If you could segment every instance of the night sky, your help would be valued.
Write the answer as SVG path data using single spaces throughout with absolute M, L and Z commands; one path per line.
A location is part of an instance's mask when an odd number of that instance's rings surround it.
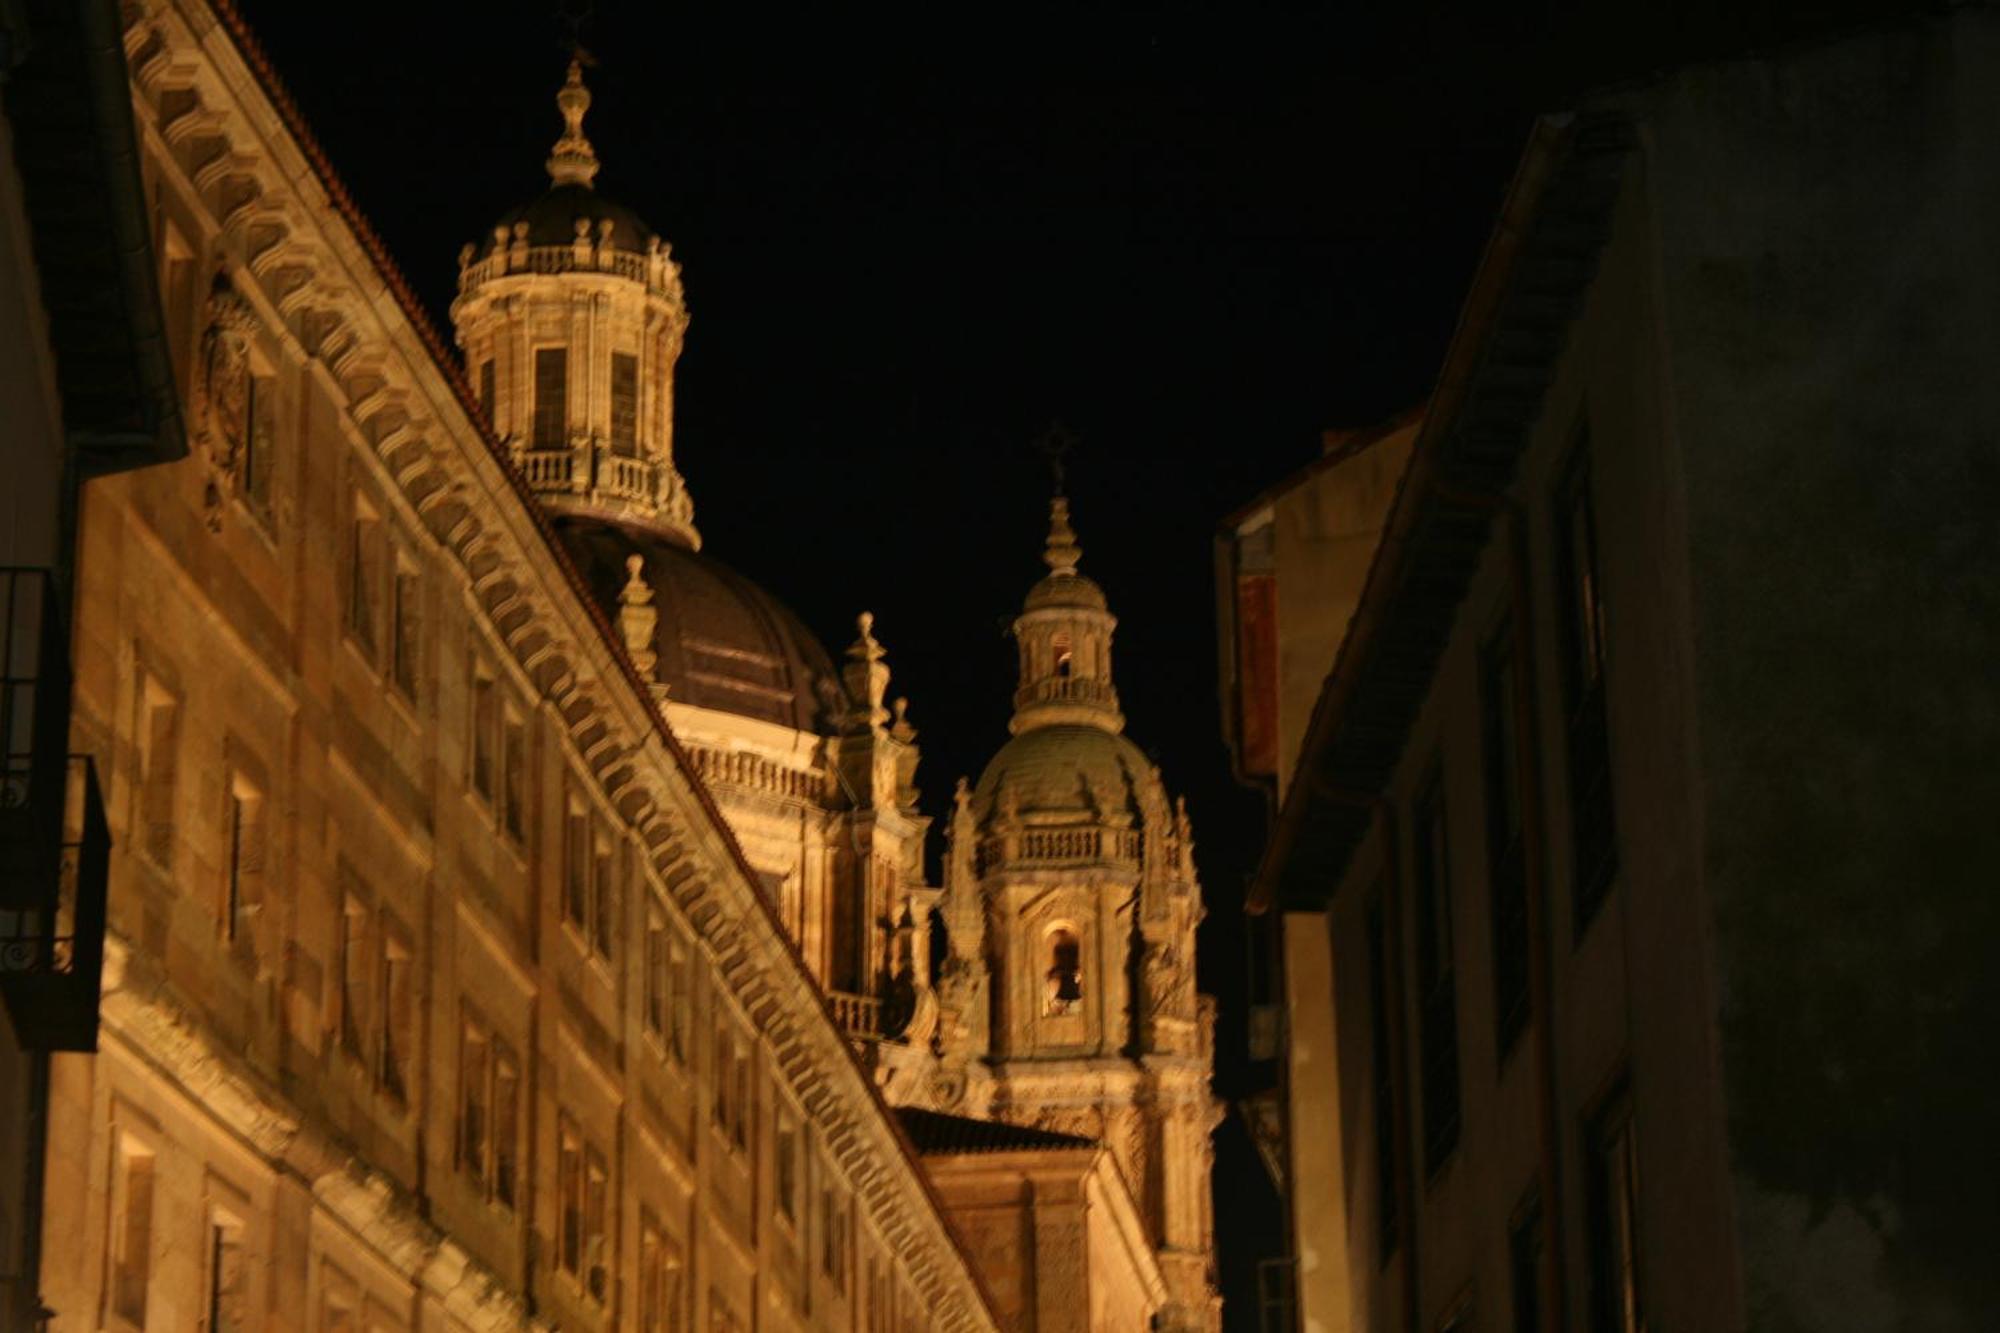
M 604 165 L 597 188 L 644 215 L 680 259 L 693 321 L 679 369 L 676 449 L 708 551 L 791 604 L 838 654 L 868 608 L 921 738 L 926 811 L 942 816 L 956 776 L 974 777 L 1005 738 L 1015 657 L 1004 629 L 1037 576 L 1050 482 L 1032 441 L 1057 420 L 1078 438 L 1068 478 L 1084 561 L 1120 618 L 1114 662 L 1130 733 L 1189 799 L 1210 917 L 1202 935 L 1202 985 L 1223 1000 L 1217 1087 L 1241 1093 L 1242 892 L 1264 832 L 1264 798 L 1233 783 L 1218 723 L 1211 540 L 1220 517 L 1317 455 L 1321 428 L 1376 423 L 1427 394 L 1533 114 L 1684 57 L 1764 43 L 1799 24 L 1796 5 L 1625 5 L 1587 29 L 1567 5 L 1406 7 L 1395 20 L 1175 10 L 1088 18 L 1056 8 L 935 9 L 918 21 L 805 22 L 774 12 L 718 24 L 679 5 L 573 1 L 596 101 L 585 125 Z M 342 175 L 444 330 L 460 246 L 543 188 L 569 31 L 554 4 L 435 5 L 244 0 L 243 7 Z M 1233 1119 L 1218 1137 L 1218 1224 L 1230 1328 L 1256 1328 L 1252 1263 L 1280 1247 L 1275 1199 Z

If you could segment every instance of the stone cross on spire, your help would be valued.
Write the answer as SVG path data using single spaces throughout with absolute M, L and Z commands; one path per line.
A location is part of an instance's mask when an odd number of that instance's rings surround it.
M 599 169 L 599 163 L 592 146 L 583 133 L 582 121 L 593 100 L 583 82 L 580 59 L 571 58 L 565 83 L 556 98 L 565 123 L 564 131 L 555 144 L 545 165 L 555 186 L 575 184 L 590 188 Z

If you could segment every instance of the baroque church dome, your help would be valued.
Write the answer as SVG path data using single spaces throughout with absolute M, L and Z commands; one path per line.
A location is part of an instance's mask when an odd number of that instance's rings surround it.
M 991 759 L 975 787 L 973 797 L 975 815 L 983 821 L 991 814 L 1003 789 L 1020 814 L 1138 813 L 1138 796 L 1152 779 L 1152 763 L 1128 737 L 1089 725 L 1052 725 L 1024 731 L 1012 737 Z M 1108 800 L 1111 810 L 1101 807 Z
M 615 620 L 630 575 L 629 558 L 640 557 L 639 575 L 653 594 L 651 605 L 659 612 L 654 634 L 652 680 L 667 687 L 670 700 L 810 732 L 828 733 L 846 707 L 838 673 L 827 651 L 797 615 L 761 587 L 721 562 L 663 536 L 590 522 L 558 521 L 557 530 L 600 606 Z
M 671 248 L 632 210 L 598 193 L 599 160 L 582 127 L 592 99 L 575 60 L 556 99 L 564 127 L 547 160 L 548 189 L 508 214 L 460 254 L 461 292 L 452 314 L 484 407 L 608 619 L 641 627 L 625 635 L 635 660 L 670 702 L 825 737 L 850 713 L 840 675 L 822 644 L 786 606 L 745 577 L 701 552 L 691 502 L 673 459 L 673 372 L 688 319 Z M 634 558 L 641 605 L 652 618 L 624 615 L 634 604 Z
M 556 183 L 539 197 L 504 214 L 476 249 L 474 258 L 485 259 L 504 238 L 510 241 L 525 224 L 524 238 L 529 246 L 570 245 L 580 233 L 594 239 L 607 235 L 612 248 L 636 254 L 644 254 L 656 236 L 636 212 L 599 194 L 594 188 L 578 183 Z

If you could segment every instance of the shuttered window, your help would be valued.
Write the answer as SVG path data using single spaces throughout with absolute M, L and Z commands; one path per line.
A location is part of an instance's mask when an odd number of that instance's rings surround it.
M 629 354 L 613 353 L 611 360 L 611 440 L 613 451 L 622 456 L 636 456 L 638 447 L 637 416 L 638 394 L 638 376 L 637 357 Z
M 567 348 L 537 348 L 534 359 L 534 386 L 533 447 L 540 449 L 560 448 L 566 444 L 567 382 Z

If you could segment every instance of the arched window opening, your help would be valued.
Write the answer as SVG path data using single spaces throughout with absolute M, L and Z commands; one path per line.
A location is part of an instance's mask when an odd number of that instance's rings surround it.
M 1053 643 L 1054 675 L 1058 678 L 1067 678 L 1071 676 L 1073 655 L 1070 636 L 1066 633 L 1059 633 L 1054 638 Z
M 1047 935 L 1050 966 L 1046 975 L 1046 994 L 1045 1013 L 1052 1015 L 1068 1014 L 1082 999 L 1082 976 L 1080 944 L 1075 934 L 1067 928 L 1056 928 Z

